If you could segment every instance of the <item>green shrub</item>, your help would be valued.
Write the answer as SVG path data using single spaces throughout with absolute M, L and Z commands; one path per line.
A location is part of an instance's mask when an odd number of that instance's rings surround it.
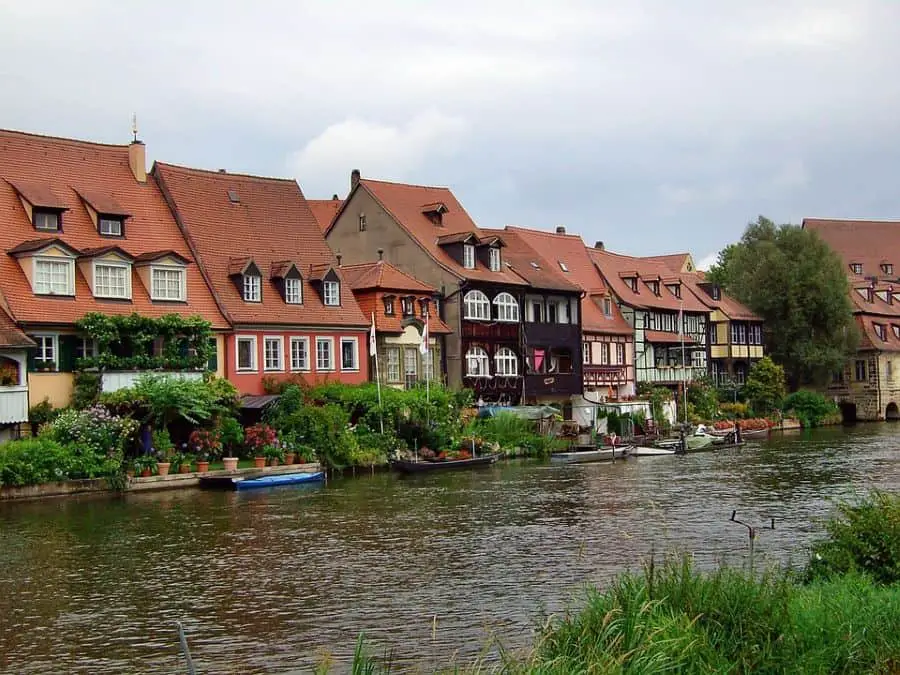
M 103 406 L 96 405 L 84 410 L 69 409 L 62 412 L 53 422 L 42 430 L 41 435 L 51 439 L 67 447 L 72 452 L 72 461 L 70 465 L 70 473 L 73 478 L 91 478 L 114 475 L 121 471 L 125 452 L 134 440 L 138 429 L 138 424 L 131 418 L 114 415 Z
M 0 445 L 0 485 L 15 486 L 22 486 L 67 480 L 72 476 L 74 460 L 72 451 L 54 440 L 46 437 L 38 437 L 11 441 Z
M 99 402 L 120 414 L 129 415 L 143 421 L 151 422 L 155 428 L 168 428 L 173 422 L 182 421 L 195 425 L 210 423 L 217 417 L 232 414 L 237 404 L 237 390 L 227 380 L 211 377 L 201 380 L 191 380 L 174 377 L 148 374 L 137 379 L 133 386 L 100 395 Z
M 789 395 L 783 400 L 782 407 L 785 416 L 796 417 L 804 427 L 815 427 L 821 425 L 825 420 L 839 412 L 837 405 L 832 401 L 826 398 L 821 394 L 812 391 L 800 390 Z
M 44 398 L 41 402 L 33 406 L 29 410 L 29 422 L 32 428 L 32 433 L 37 434 L 43 426 L 54 420 L 58 416 L 61 411 L 53 407 L 48 398 Z
M 729 419 L 746 419 L 750 415 L 748 403 L 731 403 L 725 402 L 720 404 L 719 411 L 721 415 Z
M 70 406 L 76 409 L 83 409 L 91 406 L 96 402 L 101 392 L 101 375 L 91 372 L 77 372 L 74 376 L 74 383 Z

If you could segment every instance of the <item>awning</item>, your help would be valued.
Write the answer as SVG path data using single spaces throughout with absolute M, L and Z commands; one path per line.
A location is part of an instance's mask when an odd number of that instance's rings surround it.
M 280 395 L 245 395 L 240 400 L 241 409 L 262 409 L 273 403 L 279 399 Z

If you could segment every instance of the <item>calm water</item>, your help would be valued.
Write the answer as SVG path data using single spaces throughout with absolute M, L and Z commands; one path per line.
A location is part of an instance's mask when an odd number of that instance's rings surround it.
M 602 582 L 623 568 L 637 569 L 649 551 L 692 551 L 701 565 L 742 561 L 747 551 L 747 531 L 728 522 L 732 510 L 757 525 L 776 517 L 776 529 L 760 534 L 758 555 L 802 562 L 805 544 L 816 536 L 834 498 L 861 494 L 873 486 L 900 489 L 900 426 L 883 425 L 792 435 L 738 449 L 680 457 L 662 457 L 569 467 L 531 462 L 505 463 L 487 470 L 404 479 L 386 474 L 336 481 L 323 488 L 280 488 L 254 494 L 181 491 L 112 498 L 71 499 L 0 506 L 0 672 L 61 673 L 184 672 L 172 626 L 181 619 L 187 628 L 198 673 L 306 672 L 328 657 L 341 672 L 362 630 L 374 654 L 393 647 L 395 659 L 422 671 L 453 658 L 466 664 L 494 635 L 512 649 L 530 645 L 534 623 L 577 599 L 584 582 Z

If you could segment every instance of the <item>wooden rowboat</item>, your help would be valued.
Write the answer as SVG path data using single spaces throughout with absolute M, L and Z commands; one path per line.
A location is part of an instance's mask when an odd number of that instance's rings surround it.
M 465 459 L 449 460 L 423 460 L 419 461 L 403 460 L 390 460 L 391 467 L 399 472 L 409 474 L 445 470 L 469 468 L 488 466 L 496 462 L 500 455 L 486 455 L 483 456 Z

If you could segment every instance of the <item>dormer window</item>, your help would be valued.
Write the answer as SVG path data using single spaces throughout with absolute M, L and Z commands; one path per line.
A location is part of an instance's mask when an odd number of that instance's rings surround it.
M 562 271 L 568 273 L 569 269 L 565 262 L 559 260 L 558 263 L 559 266 Z
M 884 324 L 874 323 L 873 326 L 876 334 L 882 341 L 886 341 L 887 339 L 886 329 Z
M 850 266 L 852 273 L 858 275 L 862 275 L 863 268 L 861 263 L 851 263 Z
M 394 296 L 386 296 L 384 299 L 385 311 L 385 315 L 390 316 L 394 315 Z
M 421 316 L 423 319 L 427 319 L 429 312 L 429 299 L 424 298 L 419 300 L 420 310 Z
M 443 214 L 448 212 L 449 210 L 445 204 L 441 202 L 437 202 L 435 203 L 429 204 L 422 206 L 422 212 L 435 226 L 442 226 L 443 224 L 442 220 Z
M 896 324 L 892 324 L 891 326 L 894 334 L 896 338 L 900 339 L 900 325 Z
M 288 304 L 302 304 L 302 280 L 298 278 L 285 278 L 284 282 L 285 296 L 285 302 Z
M 463 266 L 467 269 L 475 269 L 475 246 L 472 244 L 463 244 Z
M 130 265 L 124 264 L 114 264 L 98 261 L 94 261 L 93 278 L 93 289 L 95 297 L 122 299 L 129 299 L 131 295 L 131 272 Z
M 249 302 L 261 302 L 261 278 L 259 275 L 251 274 L 243 274 L 243 300 Z
M 74 296 L 74 260 L 51 258 L 36 258 L 34 260 L 34 293 L 45 295 L 67 295 Z
M 720 300 L 721 298 L 721 291 L 719 286 L 716 285 L 712 287 L 712 298 L 715 300 Z
M 681 298 L 681 291 L 680 284 L 670 284 L 666 286 L 675 298 Z
M 611 299 L 607 297 L 603 299 L 603 312 L 605 316 L 610 317 L 612 316 L 612 303 Z
M 61 213 L 57 211 L 38 209 L 33 209 L 33 223 L 36 230 L 58 232 L 61 228 Z
M 335 281 L 323 281 L 323 301 L 326 306 L 340 306 L 340 293 L 339 282 Z
M 660 295 L 660 289 L 658 281 L 652 280 L 654 281 L 648 281 L 648 286 L 653 293 L 658 296 Z
M 501 270 L 501 253 L 499 248 L 495 247 L 491 247 L 489 250 L 489 257 L 490 267 L 491 271 L 498 272 Z
M 893 265 L 890 263 L 882 263 L 881 266 L 882 272 L 886 275 L 893 275 Z
M 105 236 L 123 236 L 123 218 L 117 216 L 107 215 L 99 215 L 98 228 L 99 234 Z
M 402 298 L 401 302 L 402 308 L 402 313 L 404 317 L 414 316 L 415 312 L 414 299 L 411 295 L 406 297 Z

